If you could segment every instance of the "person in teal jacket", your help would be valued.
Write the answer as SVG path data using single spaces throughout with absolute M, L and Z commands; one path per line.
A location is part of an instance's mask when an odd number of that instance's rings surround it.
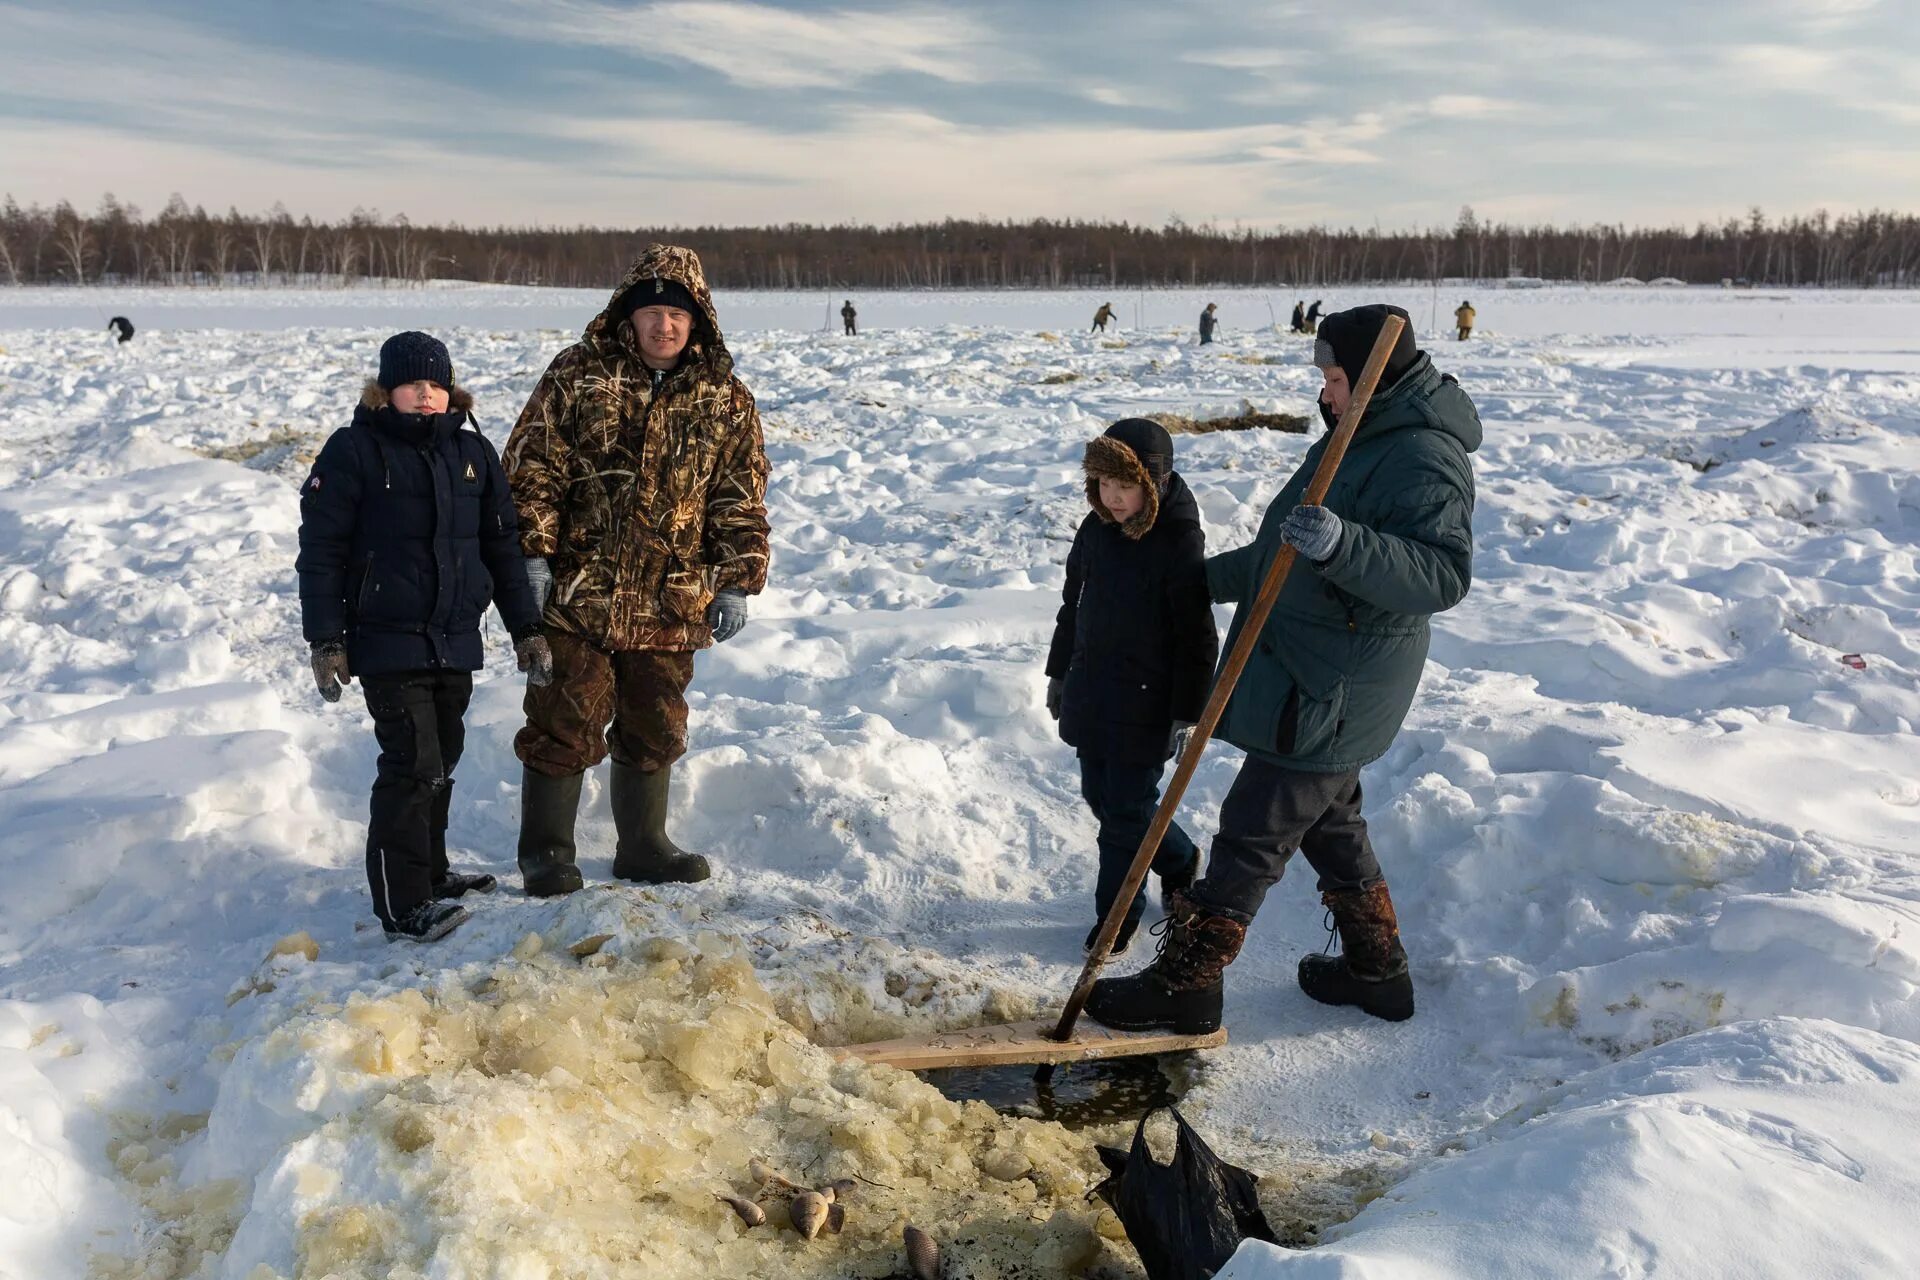
M 1158 958 L 1140 974 L 1097 982 L 1085 1008 L 1092 1018 L 1115 1029 L 1204 1034 L 1220 1026 L 1224 971 L 1237 955 L 1250 923 L 1296 847 L 1311 865 L 1342 942 L 1342 955 L 1303 957 L 1298 978 L 1307 995 L 1395 1021 L 1412 1015 L 1414 994 L 1390 896 L 1363 819 L 1359 770 L 1388 751 L 1412 703 L 1429 649 L 1429 616 L 1457 605 L 1471 586 L 1473 485 L 1471 457 L 1483 438 L 1476 410 L 1466 393 L 1416 348 L 1410 323 L 1400 337 L 1324 503 L 1307 507 L 1301 500 L 1331 435 L 1321 437 L 1270 506 L 1252 544 L 1207 559 L 1209 590 L 1216 603 L 1249 606 L 1283 544 L 1297 549 L 1293 568 L 1214 734 L 1248 753 L 1225 801 L 1204 877 L 1170 899 L 1167 933 Z M 1329 315 L 1320 325 L 1313 357 L 1324 378 L 1319 408 L 1330 429 L 1343 412 L 1386 317 L 1404 310 L 1376 304 Z M 1229 652 L 1246 620 L 1241 609 L 1226 640 Z

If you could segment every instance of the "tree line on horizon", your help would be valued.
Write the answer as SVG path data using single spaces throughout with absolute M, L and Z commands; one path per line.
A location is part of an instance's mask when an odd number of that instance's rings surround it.
M 1920 286 L 1920 216 L 1879 211 L 1767 218 L 1757 207 L 1744 217 L 1686 227 L 1524 225 L 1481 219 L 1467 206 L 1451 228 L 1392 231 L 1356 228 L 1232 229 L 1171 219 L 1162 227 L 1076 220 L 960 220 L 894 225 L 614 228 L 415 226 L 404 217 L 358 209 L 344 221 L 297 220 L 279 204 L 265 214 L 213 214 L 176 196 L 154 217 L 109 195 L 89 214 L 69 204 L 20 206 L 9 194 L 0 206 L 0 284 L 142 284 L 202 286 L 452 280 L 521 285 L 612 287 L 646 244 L 667 240 L 697 249 L 714 289 L 920 289 L 1145 288 L 1183 286 L 1329 286 L 1456 279 L 1488 281 L 1514 277 L 1596 283 L 1625 279 L 1788 286 Z

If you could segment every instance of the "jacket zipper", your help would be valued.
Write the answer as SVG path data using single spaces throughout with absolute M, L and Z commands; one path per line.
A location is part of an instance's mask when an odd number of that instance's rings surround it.
M 364 614 L 367 595 L 372 581 L 371 574 L 376 554 L 370 551 L 366 553 L 362 579 L 355 603 L 356 622 L 360 614 Z

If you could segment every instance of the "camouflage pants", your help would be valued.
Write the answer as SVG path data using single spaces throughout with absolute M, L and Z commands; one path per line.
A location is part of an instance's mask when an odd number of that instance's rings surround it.
M 593 767 L 610 753 L 616 763 L 648 773 L 667 766 L 686 752 L 688 714 L 685 693 L 693 675 L 693 651 L 636 651 L 605 653 L 578 636 L 549 629 L 545 632 L 555 659 L 555 677 L 545 688 L 528 687 L 523 701 L 527 722 L 515 737 L 515 753 L 526 766 L 549 776 L 568 776 Z

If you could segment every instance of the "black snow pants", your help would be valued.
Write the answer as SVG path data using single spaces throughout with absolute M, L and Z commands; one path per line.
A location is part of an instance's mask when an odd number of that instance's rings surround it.
M 471 672 L 430 670 L 363 677 L 361 683 L 380 748 L 371 800 L 365 862 L 375 911 L 384 925 L 391 925 L 433 896 L 433 885 L 449 873 L 445 839 L 450 803 L 451 775 L 465 745 L 463 717 L 472 693 Z
M 1103 921 L 1115 901 L 1158 807 L 1163 763 L 1147 764 L 1081 755 L 1082 795 L 1099 824 L 1097 843 L 1099 858 L 1095 905 L 1096 919 Z M 1189 883 L 1200 861 L 1196 844 L 1177 822 L 1170 825 L 1151 864 L 1152 873 Z M 1138 926 L 1146 909 L 1147 897 L 1143 887 L 1132 902 L 1126 927 L 1129 932 Z
M 1219 830 L 1212 843 L 1205 876 L 1190 889 L 1190 897 L 1206 905 L 1252 916 L 1258 911 L 1268 890 L 1279 881 L 1294 850 L 1298 848 L 1317 874 L 1321 891 L 1358 888 L 1384 879 L 1361 814 L 1362 798 L 1358 772 L 1318 773 L 1291 770 L 1250 755 L 1223 801 Z

